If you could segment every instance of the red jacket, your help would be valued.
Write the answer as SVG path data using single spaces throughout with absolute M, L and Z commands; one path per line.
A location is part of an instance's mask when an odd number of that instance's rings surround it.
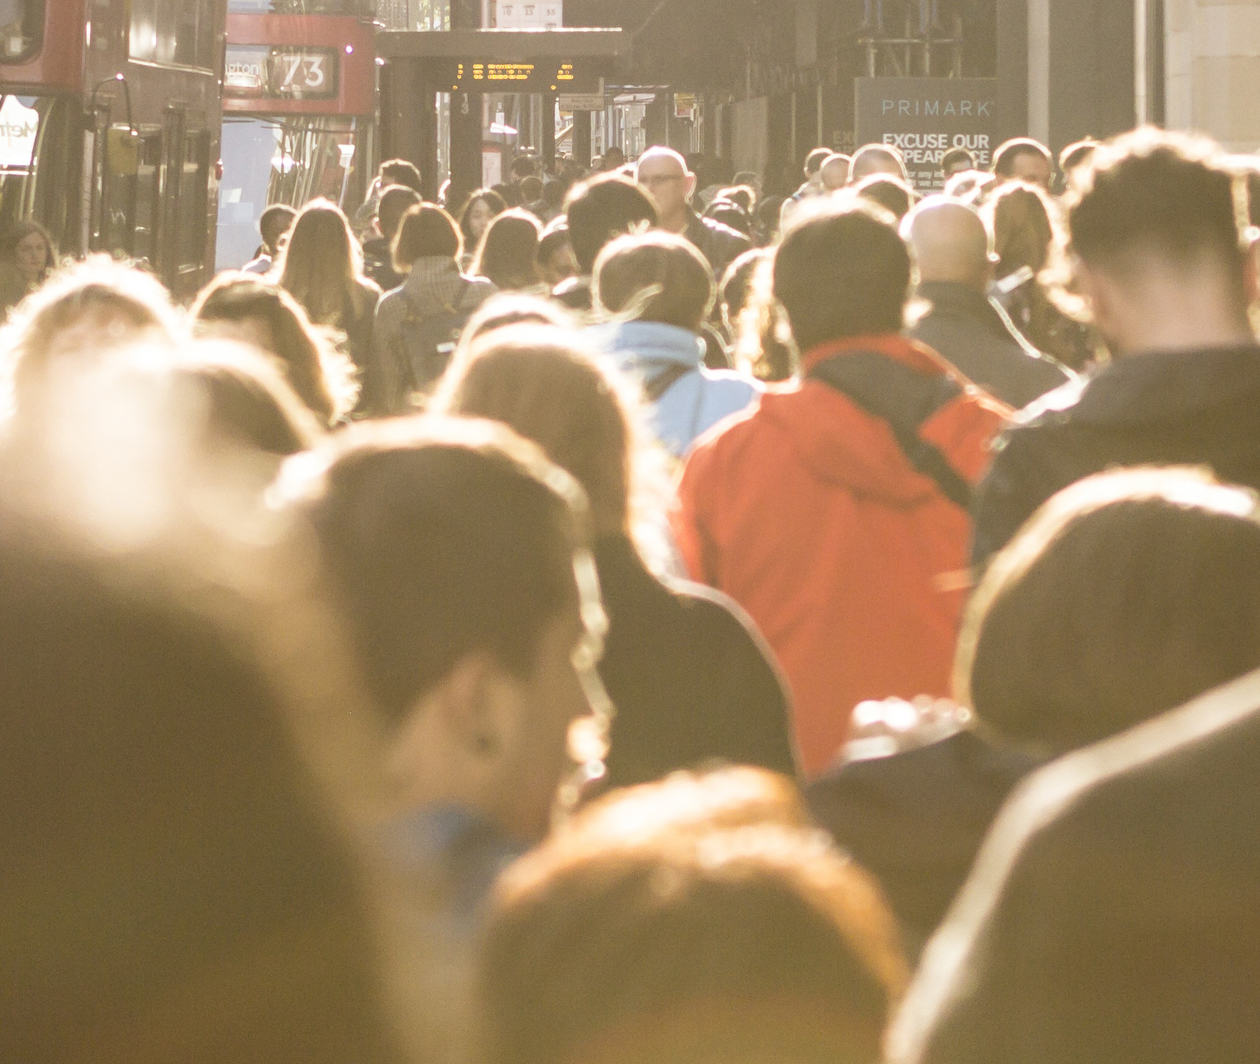
M 675 532 L 684 561 L 694 577 L 731 595 L 750 613 L 777 654 L 794 697 L 794 723 L 805 772 L 813 777 L 826 768 L 844 741 L 852 709 L 859 701 L 894 696 L 947 695 L 970 536 L 968 513 L 944 496 L 934 480 L 914 469 L 888 426 L 827 383 L 809 378 L 765 394 L 757 405 L 716 427 L 695 446 L 682 472 Z M 988 464 L 988 444 L 1010 411 L 960 378 L 966 390 L 935 411 L 919 428 L 919 436 L 934 445 L 963 479 L 974 484 Z M 804 358 L 804 371 L 849 352 L 874 351 L 920 373 L 937 377 L 954 372 L 932 351 L 896 335 L 855 337 L 813 350 Z

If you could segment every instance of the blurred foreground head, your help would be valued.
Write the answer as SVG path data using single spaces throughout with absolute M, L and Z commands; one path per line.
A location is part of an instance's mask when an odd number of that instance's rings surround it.
M 787 782 L 760 770 L 736 769 L 636 786 L 596 803 L 508 870 L 499 885 L 480 967 L 491 1064 L 563 1062 L 594 1064 L 806 1064 L 876 1060 L 884 1024 L 906 977 L 890 917 L 873 883 L 819 833 L 800 827 L 802 814 Z
M 1098 474 L 1065 489 L 1046 503 L 990 565 L 965 614 L 953 678 L 959 699 L 1004 737 L 1057 754 L 1115 734 L 1260 665 L 1260 520 L 1252 491 L 1217 483 L 1203 470 L 1146 468 Z

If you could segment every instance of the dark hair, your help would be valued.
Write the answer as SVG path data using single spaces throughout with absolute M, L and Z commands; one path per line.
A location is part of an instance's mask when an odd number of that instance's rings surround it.
M 1245 489 L 1215 484 L 1205 472 L 1185 469 L 1135 469 L 1096 475 L 1067 488 L 1047 502 L 991 564 L 965 612 L 955 668 L 955 689 L 983 720 L 1005 736 L 1062 752 L 1116 733 L 1260 665 L 1260 523 L 1253 494 Z
M 803 167 L 804 174 L 808 177 L 817 173 L 826 159 L 832 154 L 832 150 L 826 147 L 815 147 L 806 155 Z
M 903 218 L 914 204 L 917 198 L 914 192 L 906 182 L 887 174 L 873 174 L 858 182 L 855 188 L 856 194 L 886 209 L 899 220 Z
M 493 188 L 480 188 L 471 193 L 461 207 L 458 214 L 458 225 L 466 248 L 474 248 L 479 236 L 471 231 L 471 212 L 478 203 L 485 203 L 494 217 L 507 209 L 508 204 L 502 195 Z
M 628 234 L 616 238 L 601 250 L 594 267 L 592 293 L 596 306 L 610 314 L 627 312 L 637 319 L 666 324 L 697 331 L 711 308 L 714 296 L 714 280 L 708 262 L 694 245 L 681 236 L 661 231 L 651 231 L 643 234 Z
M 1239 175 L 1225 166 L 1215 145 L 1203 139 L 1145 128 L 1096 148 L 1089 179 L 1068 213 L 1071 249 L 1084 263 L 1122 272 L 1138 269 L 1153 259 L 1184 265 L 1206 255 L 1233 270 L 1242 286 L 1244 199 Z
M 400 1061 L 376 986 L 382 973 L 360 874 L 293 742 L 275 686 L 245 642 L 195 612 L 193 604 L 224 597 L 224 589 L 170 587 L 153 559 L 96 561 L 6 514 L 0 525 L 0 626 L 7 660 L 0 674 L 0 794 L 6 904 L 0 912 L 0 954 L 7 958 L 0 1004 L 0 1058 L 36 1064 L 118 1060 L 210 1064 L 224 1060 L 289 1062 Z
M 347 307 L 360 299 L 359 286 L 362 269 L 361 247 L 352 233 L 346 216 L 338 206 L 327 199 L 320 198 L 308 202 L 296 216 L 279 263 L 279 283 L 293 295 L 314 322 L 339 327 L 344 326 Z
M 264 246 L 270 255 L 277 255 L 277 246 L 278 238 L 291 228 L 298 213 L 293 207 L 285 204 L 272 204 L 264 209 L 259 218 L 259 230 Z
M 420 170 L 412 163 L 402 158 L 395 158 L 381 163 L 378 169 L 378 175 L 382 185 L 401 185 L 412 189 L 418 193 L 423 192 Z
M 0 257 L 12 262 L 15 257 L 17 245 L 32 234 L 38 234 L 44 241 L 47 254 L 43 277 L 47 275 L 56 264 L 57 254 L 56 246 L 48 229 L 36 220 L 28 218 L 16 221 L 5 230 L 0 242 Z
M 951 147 L 941 156 L 940 168 L 943 173 L 949 173 L 951 169 L 960 162 L 964 164 L 963 169 L 975 169 L 975 159 L 973 153 L 965 147 Z
M 325 426 L 331 424 L 350 400 L 350 396 L 339 396 L 339 382 L 332 381 L 327 371 L 329 355 L 301 306 L 285 289 L 256 275 L 241 273 L 223 273 L 200 292 L 192 307 L 193 319 L 200 323 L 260 321 L 268 327 L 273 343 L 268 353 L 276 357 L 295 393 Z
M 544 185 L 543 180 L 532 173 L 523 177 L 519 182 L 521 199 L 526 204 L 538 201 L 542 196 Z
M 615 174 L 601 174 L 580 183 L 570 190 L 565 205 L 571 245 L 580 270 L 585 274 L 589 274 L 601 249 L 612 239 L 642 224 L 650 226 L 657 223 L 656 209 L 648 195 L 634 182 Z
M 377 216 L 378 226 L 383 237 L 387 240 L 392 240 L 396 233 L 402 217 L 408 208 L 423 202 L 420 193 L 406 185 L 389 185 L 382 190 L 377 205 Z
M 463 241 L 460 229 L 447 211 L 433 203 L 423 202 L 409 207 L 403 214 L 393 239 L 391 248 L 393 267 L 400 273 L 407 273 L 415 261 L 423 257 L 444 257 L 456 260 L 463 253 Z
M 470 273 L 488 278 L 500 289 L 506 290 L 526 288 L 540 282 L 538 251 L 541 225 L 533 215 L 520 208 L 510 208 L 492 219 L 481 239 Z
M 585 541 L 585 501 L 579 487 L 532 445 L 490 422 L 428 418 L 363 424 L 342 436 L 325 471 L 298 488 L 320 544 L 330 583 L 343 612 L 371 694 L 384 718 L 397 723 L 466 654 L 483 649 L 518 676 L 528 673 L 545 629 L 575 597 L 573 551 Z
M 875 1058 L 882 1029 L 902 987 L 904 969 L 892 920 L 872 880 L 818 832 L 795 828 L 776 819 L 722 825 L 720 809 L 672 827 L 667 816 L 653 817 L 647 830 L 628 830 L 644 800 L 674 798 L 670 780 L 619 793 L 587 826 L 581 815 L 507 870 L 497 886 L 478 969 L 489 1064 L 543 1064 L 560 1060 L 679 1063 L 744 1059 L 815 1061 Z
M 1054 161 L 1051 153 L 1047 147 L 1034 139 L 1026 137 L 1016 137 L 1003 142 L 994 152 L 992 159 L 992 172 L 998 176 L 1009 177 L 1013 175 L 1015 159 L 1022 155 L 1036 155 L 1042 158 L 1053 171 Z
M 704 217 L 717 221 L 745 235 L 751 235 L 751 220 L 749 214 L 744 208 L 734 201 L 717 198 L 704 210 Z
M 802 354 L 825 342 L 851 336 L 897 332 L 902 328 L 905 302 L 910 281 L 910 256 L 891 215 L 877 206 L 860 202 L 807 216 L 790 226 L 774 256 L 773 293 L 785 310 L 794 340 Z
M 1034 186 L 1018 181 L 1010 181 L 1002 184 L 983 207 L 983 214 L 989 219 L 994 238 L 994 250 L 999 259 L 996 268 L 998 277 L 1006 276 L 1025 266 L 1038 274 L 1046 265 L 1056 236 L 1051 207 L 1044 192 Z
M 1059 152 L 1058 161 L 1060 171 L 1064 174 L 1075 168 L 1088 162 L 1090 158 L 1099 145 L 1097 141 L 1090 138 L 1087 138 L 1070 143 Z

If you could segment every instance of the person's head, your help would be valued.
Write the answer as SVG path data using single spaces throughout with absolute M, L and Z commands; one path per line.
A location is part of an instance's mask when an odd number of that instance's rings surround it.
M 723 224 L 745 235 L 750 235 L 752 227 L 751 217 L 747 211 L 737 203 L 720 198 L 715 198 L 703 212 L 703 216 Z
M 791 378 L 796 368 L 795 352 L 779 333 L 780 314 L 772 293 L 773 249 L 766 247 L 757 247 L 744 252 L 731 262 L 724 273 L 719 288 L 719 299 L 723 323 L 732 338 L 736 363 L 759 380 L 782 381 Z
M 997 185 L 997 180 L 991 172 L 973 169 L 959 171 L 946 180 L 943 191 L 945 195 L 973 205 L 983 202 L 988 192 Z
M 1065 182 L 1067 191 L 1078 192 L 1084 176 L 1082 172 L 1090 163 L 1098 142 L 1089 137 L 1074 142 L 1063 148 L 1058 157 L 1058 166 Z
M 524 181 L 529 178 L 536 178 L 539 170 L 539 164 L 537 159 L 529 155 L 520 155 L 513 159 L 509 167 L 509 174 L 513 180 L 521 184 L 523 189 Z
M 1011 180 L 1002 184 L 983 207 L 983 216 L 988 219 L 993 233 L 998 276 L 1008 276 L 1024 266 L 1038 274 L 1047 264 L 1056 235 L 1053 211 L 1045 193 L 1037 186 Z
M 525 204 L 533 204 L 541 200 L 544 186 L 543 180 L 536 175 L 530 174 L 522 178 L 519 183 L 521 200 Z
M 976 168 L 976 161 L 971 151 L 964 147 L 952 147 L 943 153 L 940 163 L 940 169 L 943 181 L 947 181 L 957 173 Z
M 810 150 L 804 159 L 802 171 L 807 182 L 817 187 L 821 181 L 821 168 L 828 157 L 833 154 L 832 150 L 826 147 L 820 146 Z
M 404 159 L 396 158 L 384 161 L 378 166 L 378 181 L 382 187 L 390 185 L 401 185 L 409 188 L 418 193 L 423 193 L 420 170 L 412 163 Z
M 908 176 L 903 157 L 898 149 L 890 144 L 865 144 L 855 152 L 851 160 L 848 181 L 850 185 L 856 185 L 864 179 L 875 174 L 885 174 L 907 182 Z
M 558 329 L 572 329 L 577 327 L 577 321 L 567 307 L 554 300 L 542 296 L 518 292 L 498 292 L 486 299 L 473 311 L 461 332 L 456 349 L 457 357 L 483 335 L 502 328 L 524 324 L 553 326 Z
M 526 288 L 538 283 L 541 278 L 538 262 L 538 253 L 541 225 L 533 215 L 520 208 L 511 208 L 496 216 L 485 230 L 471 269 L 471 273 L 486 277 L 500 289 L 506 290 Z
M 223 273 L 203 289 L 192 306 L 192 316 L 201 332 L 245 341 L 277 360 L 291 389 L 324 426 L 328 426 L 353 405 L 356 390 L 351 386 L 344 357 L 340 359 L 313 325 L 300 304 L 284 288 L 250 273 Z
M 992 268 L 989 233 L 981 216 L 971 207 L 942 195 L 927 197 L 912 209 L 903 222 L 900 232 L 912 248 L 920 283 L 942 282 L 960 284 L 980 292 L 985 292 L 992 275 Z
M 48 276 L 56 261 L 56 250 L 51 235 L 45 227 L 33 219 L 24 219 L 13 224 L 0 240 L 0 257 L 9 262 L 16 268 L 24 283 L 29 287 L 39 284 Z
M 1001 736 L 1057 754 L 1114 734 L 1260 665 L 1260 517 L 1254 495 L 1246 489 L 1219 485 L 1201 470 L 1147 468 L 1099 474 L 1065 489 L 1046 503 L 1002 552 L 995 556 L 967 608 L 958 645 L 954 682 L 958 698 Z
M 712 306 L 714 295 L 714 283 L 711 269 L 701 253 L 683 237 L 660 231 L 620 236 L 604 247 L 595 263 L 593 278 L 593 295 L 596 307 L 607 316 L 628 315 L 639 320 L 666 324 L 697 332 Z
M 683 156 L 673 149 L 662 146 L 655 146 L 648 149 L 638 159 L 635 168 L 635 179 L 652 197 L 656 204 L 661 220 L 677 218 L 685 210 L 695 191 L 697 180 L 695 174 L 690 171 Z
M 845 153 L 828 153 L 819 170 L 819 179 L 823 188 L 828 191 L 834 191 L 843 187 L 848 183 L 851 161 L 851 157 Z
M 6 813 L 0 821 L 6 903 L 0 911 L 0 954 L 6 958 L 5 990 L 0 996 L 0 1058 L 37 1064 L 124 1060 L 147 1064 L 266 1060 L 277 1064 L 402 1063 L 378 990 L 383 971 L 360 867 L 293 741 L 289 725 L 295 704 L 249 635 L 201 612 L 212 601 L 223 603 L 229 589 L 182 579 L 169 559 L 98 554 L 64 542 L 65 529 L 26 524 L 7 511 L 0 525 L 0 627 L 7 657 L 0 675 L 0 794 Z M 236 618 L 256 604 L 236 605 Z
M 392 265 L 398 273 L 408 273 L 414 262 L 422 258 L 437 257 L 458 260 L 463 251 L 464 245 L 460 229 L 447 210 L 432 203 L 422 202 L 409 207 L 403 214 L 391 246 Z
M 104 359 L 138 341 L 148 338 L 175 346 L 186 331 L 184 319 L 172 304 L 168 292 L 152 275 L 103 256 L 94 256 L 55 272 L 45 284 L 26 298 L 10 315 L 3 332 L 3 345 L 12 359 L 13 399 L 19 412 L 25 408 L 32 413 L 75 376 L 80 366 Z
M 757 201 L 757 192 L 755 188 L 746 184 L 739 184 L 720 188 L 714 200 L 725 200 L 737 204 L 751 217 Z
M 681 797 L 669 779 L 612 796 L 600 807 L 585 811 L 507 871 L 497 885 L 478 969 L 489 1064 L 530 1064 L 581 1060 L 597 1064 L 816 1064 L 875 1060 L 887 1018 L 901 991 L 906 975 L 891 917 L 872 880 L 821 833 L 785 824 L 772 797 L 764 820 L 752 804 L 728 817 L 721 802 L 686 801 L 676 818 L 663 804 Z M 706 787 L 702 776 L 690 790 Z
M 491 220 L 507 208 L 507 203 L 497 191 L 489 188 L 475 190 L 468 198 L 458 216 L 458 222 L 466 248 L 475 249 Z
M 1019 137 L 1006 140 L 994 151 L 992 159 L 992 171 L 999 181 L 1018 180 L 1049 190 L 1054 171 L 1053 156 L 1047 147 L 1034 139 L 1025 137 Z
M 468 419 L 424 418 L 381 422 L 344 434 L 320 464 L 300 456 L 281 475 L 281 490 L 311 522 L 333 595 L 360 661 L 366 688 L 388 740 L 387 766 L 393 801 L 400 810 L 452 803 L 473 809 L 512 836 L 531 841 L 545 832 L 562 778 L 569 766 L 567 735 L 574 720 L 587 715 L 604 621 L 587 542 L 585 497 L 572 478 L 504 426 Z
M 277 365 L 246 345 L 203 340 L 173 368 L 177 386 L 188 399 L 188 408 L 198 410 L 204 425 L 202 436 L 207 449 L 250 451 L 277 458 L 292 455 L 314 446 L 321 436 L 320 425 L 283 376 Z
M 880 206 L 891 213 L 899 220 L 903 218 L 916 201 L 916 196 L 912 188 L 904 181 L 888 174 L 873 174 L 857 183 L 853 188 L 856 195 Z
M 592 272 L 597 255 L 606 244 L 619 235 L 656 224 L 658 216 L 653 200 L 633 182 L 612 174 L 593 177 L 574 186 L 566 199 L 565 210 L 571 245 L 581 275 L 588 275 Z
M 567 329 L 535 324 L 485 333 L 455 360 L 431 408 L 438 412 L 488 418 L 505 423 L 516 432 L 541 446 L 549 458 L 574 476 L 588 495 L 595 531 L 602 533 L 628 532 L 632 461 L 636 444 L 630 397 L 624 386 Z
M 345 309 L 347 296 L 362 268 L 361 248 L 351 231 L 346 216 L 336 204 L 322 198 L 311 201 L 297 213 L 279 261 L 279 283 L 303 305 L 311 319 L 322 324 L 339 324 Z
M 383 189 L 378 201 L 376 217 L 377 227 L 382 237 L 387 241 L 391 241 L 396 234 L 403 215 L 407 209 L 422 202 L 420 193 L 405 185 L 390 185 Z
M 795 343 L 802 354 L 826 342 L 854 336 L 900 332 L 911 274 L 909 251 L 897 232 L 894 218 L 881 208 L 860 202 L 815 213 L 790 226 L 775 254 L 773 270 L 773 294 L 784 309 Z
M 626 164 L 625 155 L 623 150 L 619 146 L 613 145 L 606 148 L 601 158 L 601 168 L 605 171 L 609 172 L 614 171 Z
M 538 262 L 542 279 L 552 288 L 568 278 L 577 275 L 578 266 L 569 237 L 569 230 L 566 220 L 558 218 L 547 224 L 540 236 L 538 247 Z
M 297 212 L 292 206 L 276 203 L 265 208 L 259 218 L 259 232 L 265 252 L 274 259 L 278 258 L 282 249 L 282 239 L 290 230 L 297 216 Z

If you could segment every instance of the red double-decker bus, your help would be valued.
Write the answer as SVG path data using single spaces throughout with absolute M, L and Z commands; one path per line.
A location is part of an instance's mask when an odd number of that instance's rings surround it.
M 229 0 L 224 87 L 222 145 L 223 168 L 216 261 L 220 269 L 239 265 L 251 258 L 258 244 L 257 219 L 271 202 L 299 205 L 317 196 L 326 196 L 352 214 L 361 203 L 371 175 L 376 87 L 374 4 L 369 0 Z
M 226 0 L 0 0 L 0 227 L 29 216 L 48 226 L 63 253 L 109 252 L 148 264 L 179 297 L 190 295 L 209 277 L 215 215 L 215 166 L 219 157 L 220 85 Z

